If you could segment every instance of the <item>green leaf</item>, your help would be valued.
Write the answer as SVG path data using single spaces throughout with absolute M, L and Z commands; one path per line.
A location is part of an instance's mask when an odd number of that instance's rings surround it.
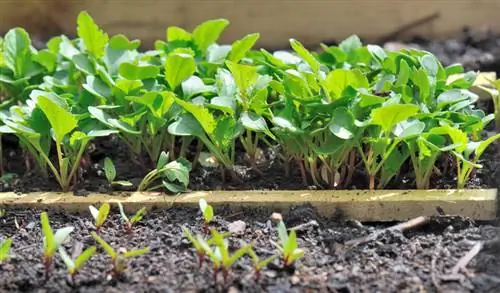
M 152 79 L 157 77 L 160 72 L 160 68 L 156 66 L 152 65 L 136 65 L 128 62 L 120 63 L 119 70 L 119 74 L 123 77 L 130 80 L 137 80 Z
M 108 254 L 110 256 L 112 260 L 115 260 L 117 255 L 116 251 L 103 239 L 98 235 L 96 233 L 92 231 L 91 234 L 91 236 L 95 239 L 96 243 L 97 241 L 101 246 Z
M 256 83 L 259 76 L 257 72 L 257 67 L 249 65 L 244 65 L 235 63 L 230 61 L 226 61 L 226 65 L 227 65 L 232 75 L 237 86 L 242 93 L 246 94 L 250 87 Z
M 280 241 L 282 246 L 284 246 L 288 241 L 289 236 L 288 235 L 287 229 L 283 221 L 280 221 L 277 228 Z
M 354 89 L 363 88 L 369 88 L 369 84 L 367 78 L 362 72 L 357 69 L 352 70 L 344 69 L 335 69 L 328 74 L 325 81 L 325 84 L 328 89 L 330 99 L 332 97 L 329 93 L 333 93 L 333 99 L 342 97 L 345 89 L 349 86 L 353 87 Z
M 74 262 L 75 266 L 76 269 L 80 269 L 95 253 L 96 252 L 96 248 L 95 246 L 91 246 L 86 249 L 76 258 Z
M 168 126 L 168 132 L 175 136 L 191 136 L 202 137 L 204 134 L 204 130 L 200 124 L 192 114 L 186 114 L 181 116 L 175 121 Z
M 214 87 L 206 85 L 201 78 L 198 77 L 193 75 L 186 80 L 182 82 L 181 87 L 185 98 L 190 98 L 196 95 L 214 91 Z
M 118 185 L 126 187 L 133 186 L 133 183 L 129 182 L 131 181 L 117 180 L 119 181 L 114 181 L 110 184 L 117 185 Z
M 460 74 L 464 72 L 464 67 L 460 64 L 457 63 L 455 64 L 450 65 L 445 68 L 445 71 L 448 76 L 456 74 Z
M 9 252 L 12 242 L 12 238 L 7 238 L 7 239 L 3 241 L 0 245 L 0 261 L 2 261 L 8 258 L 9 256 Z
M 99 209 L 97 218 L 95 219 L 95 223 L 97 227 L 101 227 L 104 223 L 108 216 L 110 209 L 110 205 L 107 203 L 103 203 L 100 207 Z
M 112 49 L 119 50 L 135 50 L 139 48 L 141 44 L 141 40 L 134 40 L 130 41 L 126 36 L 122 34 L 120 34 L 113 36 L 109 41 L 109 45 Z
M 205 210 L 208 206 L 208 203 L 207 202 L 204 198 L 200 198 L 199 201 L 199 207 L 202 212 L 203 214 Z
M 49 121 L 54 131 L 55 138 L 57 143 L 61 143 L 66 135 L 76 128 L 77 124 L 77 120 L 75 116 L 59 105 L 55 103 L 50 99 L 43 96 L 38 97 L 37 105 L 44 113 Z
M 339 138 L 346 140 L 353 138 L 356 130 L 355 121 L 354 117 L 348 109 L 344 107 L 339 107 L 334 110 L 332 114 L 332 119 L 329 124 L 329 128 L 332 133 Z
M 246 111 L 242 113 L 241 112 L 240 121 L 245 128 L 251 130 L 255 132 L 262 132 L 267 134 L 270 138 L 275 139 L 275 137 L 270 131 L 267 125 L 266 121 L 263 117 L 251 112 Z
M 412 79 L 413 83 L 419 88 L 419 100 L 429 106 L 431 103 L 430 104 L 431 87 L 429 79 L 426 72 L 425 73 L 424 69 L 421 68 L 413 72 Z
M 84 44 L 86 49 L 94 58 L 99 59 L 104 55 L 104 51 L 109 39 L 107 34 L 97 25 L 95 23 L 93 19 L 86 11 L 82 11 L 78 16 L 77 21 L 77 31 L 78 35 L 82 40 Z
M 488 139 L 481 141 L 475 150 L 476 157 L 479 158 L 484 152 L 489 145 L 500 138 L 500 133 L 498 134 L 497 134 L 488 138 Z
M 169 43 L 176 41 L 190 41 L 192 38 L 190 33 L 179 27 L 173 26 L 171 26 L 167 28 L 166 34 L 166 38 Z
M 339 45 L 339 48 L 346 52 L 346 53 L 350 53 L 355 52 L 355 51 L 363 46 L 361 41 L 359 37 L 356 35 L 351 35 L 346 39 L 342 41 Z
M 93 64 L 85 54 L 83 54 L 79 53 L 72 56 L 71 59 L 77 69 L 87 75 L 94 75 L 95 73 L 94 65 Z
M 94 219 L 94 221 L 98 218 L 99 214 L 99 210 L 93 206 L 91 205 L 89 205 L 89 209 L 91 214 Z
M 150 249 L 146 247 L 146 248 L 139 249 L 135 249 L 128 251 L 123 254 L 124 257 L 127 258 L 137 257 L 143 255 L 147 253 L 149 253 Z
M 227 60 L 237 63 L 243 58 L 244 58 L 248 51 L 250 51 L 260 37 L 260 33 L 254 33 L 248 35 L 241 39 L 234 42 L 231 47 L 231 51 Z
M 140 221 L 146 215 L 147 211 L 148 210 L 144 207 L 143 207 L 137 211 L 130 220 L 130 223 L 133 224 L 134 224 Z
M 319 72 L 320 64 L 318 60 L 306 49 L 304 47 L 300 42 L 294 39 L 290 39 L 290 42 L 291 46 L 296 53 L 303 59 L 304 59 L 311 68 L 316 75 Z
M 430 131 L 431 134 L 446 135 L 448 135 L 451 139 L 454 145 L 455 145 L 455 149 L 459 152 L 464 152 L 467 147 L 467 145 L 469 141 L 466 133 L 465 133 L 458 128 L 453 127 L 449 125 L 442 125 L 444 126 L 436 127 L 432 128 Z
M 401 59 L 400 64 L 400 68 L 395 85 L 396 86 L 402 86 L 407 84 L 410 77 L 410 74 L 411 70 L 407 62 L 403 59 Z
M 403 121 L 397 124 L 394 129 L 393 132 L 397 137 L 402 138 L 407 138 L 416 136 L 420 134 L 424 131 L 425 127 L 425 123 L 418 120 L 410 120 L 406 121 Z
M 196 105 L 176 98 L 176 102 L 181 106 L 188 112 L 194 116 L 202 127 L 205 132 L 210 135 L 214 133 L 217 123 L 214 117 L 207 108 L 201 105 Z
M 210 45 L 217 41 L 219 37 L 224 30 L 229 24 L 229 21 L 225 19 L 215 19 L 206 21 L 199 25 L 193 30 L 192 37 L 195 43 L 202 52 L 204 53 Z
M 411 104 L 390 104 L 376 109 L 372 111 L 372 124 L 379 125 L 385 133 L 390 133 L 395 125 L 417 114 L 419 110 L 418 106 Z
M 231 46 L 229 45 L 223 45 L 211 44 L 207 50 L 206 59 L 209 63 L 216 64 L 223 64 L 226 58 L 231 50 Z
M 92 75 L 88 75 L 86 78 L 86 83 L 81 86 L 90 93 L 104 100 L 108 100 L 107 99 L 112 96 L 110 87 L 98 77 Z
M 190 165 L 182 161 L 182 159 L 178 159 L 178 160 L 170 162 L 163 168 L 165 169 L 164 173 L 170 182 L 178 181 L 187 187 L 189 180 Z
M 156 169 L 159 170 L 165 167 L 165 166 L 168 162 L 169 158 L 169 156 L 166 152 L 162 151 L 159 156 L 156 166 Z
M 166 80 L 173 91 L 176 88 L 185 80 L 194 74 L 196 70 L 196 65 L 195 61 L 191 55 L 180 53 L 176 54 L 170 54 L 167 58 L 165 64 Z
M 113 182 L 116 177 L 116 170 L 112 160 L 108 157 L 107 156 L 104 160 L 104 170 L 106 178 L 108 181 L 109 182 Z
M 55 70 L 56 66 L 57 59 L 57 55 L 46 49 L 40 51 L 36 54 L 33 56 L 33 60 L 38 63 L 45 67 L 46 71 L 52 72 Z
M 60 256 L 68 269 L 68 270 L 70 273 L 74 271 L 75 269 L 75 264 L 64 248 L 63 246 L 59 247 L 59 252 Z
M 56 250 L 62 245 L 62 244 L 69 236 L 74 229 L 74 227 L 69 226 L 67 227 L 66 227 L 58 229 L 54 235 L 54 245 L 53 249 Z
M 16 79 L 24 77 L 29 70 L 32 65 L 30 57 L 31 55 L 31 41 L 28 34 L 24 29 L 20 28 L 15 28 L 8 31 L 5 37 L 3 44 L 3 53 L 5 64 L 14 74 L 14 76 Z
M 44 256 L 48 257 L 53 256 L 54 252 L 55 244 L 54 235 L 51 227 L 49 221 L 48 216 L 46 212 L 42 212 L 40 216 L 41 218 L 41 222 L 42 230 L 44 238 Z

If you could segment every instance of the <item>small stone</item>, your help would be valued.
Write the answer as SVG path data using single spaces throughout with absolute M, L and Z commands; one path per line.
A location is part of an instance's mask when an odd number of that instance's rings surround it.
M 275 278 L 277 276 L 277 272 L 273 270 L 268 270 L 270 271 L 265 271 L 264 273 L 267 277 L 271 278 Z
M 241 220 L 238 220 L 233 222 L 228 225 L 228 230 L 233 234 L 243 234 L 246 228 L 246 224 L 245 222 Z
M 239 291 L 236 287 L 232 286 L 228 289 L 229 290 L 226 292 L 230 293 L 239 293 Z
M 282 221 L 282 219 L 283 219 L 281 214 L 279 213 L 273 212 L 271 216 L 271 220 L 278 221 Z
M 255 235 L 259 237 L 259 236 L 263 236 L 264 232 L 260 229 L 256 229 L 254 232 Z
M 295 275 L 291 277 L 291 283 L 294 285 L 298 284 L 300 282 L 300 278 L 297 276 Z

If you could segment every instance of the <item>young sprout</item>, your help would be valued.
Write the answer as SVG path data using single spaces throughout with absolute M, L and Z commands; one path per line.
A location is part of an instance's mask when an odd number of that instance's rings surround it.
M 96 250 L 96 246 L 91 246 L 86 249 L 80 254 L 79 253 L 81 250 L 81 246 L 80 244 L 79 249 L 75 249 L 75 254 L 78 256 L 74 256 L 74 261 L 68 254 L 64 248 L 62 247 L 59 248 L 59 253 L 62 259 L 66 266 L 72 282 L 74 285 L 75 281 L 75 277 L 78 272 L 89 259 L 95 254 Z
M 213 219 L 214 215 L 213 207 L 207 203 L 205 199 L 201 198 L 199 201 L 199 206 L 202 213 L 204 219 L 203 230 L 207 234 L 209 230 L 208 227 L 210 223 Z
M 255 272 L 255 278 L 258 280 L 260 277 L 262 269 L 264 268 L 275 259 L 279 256 L 278 255 L 274 255 L 263 260 L 261 260 L 253 249 L 252 248 L 248 250 L 248 255 L 251 257 L 253 264 Z
M 124 226 L 127 233 L 127 234 L 131 234 L 133 233 L 132 228 L 135 223 L 139 222 L 143 218 L 147 211 L 145 207 L 144 207 L 140 209 L 134 214 L 132 218 L 128 218 L 124 211 L 123 205 L 119 202 L 116 204 L 118 204 L 121 216 L 124 222 Z
M 199 235 L 194 236 L 187 228 L 183 227 L 181 227 L 183 231 L 184 234 L 194 247 L 196 251 L 198 263 L 198 269 L 202 268 L 203 261 L 205 257 L 206 253 L 205 247 L 208 245 L 201 244 L 206 241 Z
M 43 236 L 43 261 L 45 272 L 46 279 L 48 279 L 53 261 L 54 256 L 57 251 L 62 244 L 68 237 L 74 229 L 73 227 L 66 227 L 59 229 L 54 233 L 50 225 L 48 216 L 46 212 L 41 212 L 41 221 Z
M 204 246 L 204 248 L 207 254 L 213 263 L 214 267 L 214 280 L 216 280 L 217 274 L 221 269 L 223 274 L 224 283 L 227 283 L 229 272 L 232 266 L 250 250 L 252 246 L 249 244 L 244 245 L 238 249 L 231 255 L 228 248 L 228 243 L 226 239 L 225 239 L 227 235 L 220 233 L 214 229 L 211 229 L 211 236 L 212 234 L 211 243 L 215 244 L 215 249 L 212 249 L 209 242 L 200 243 Z
M 128 251 L 121 249 L 117 251 L 113 248 L 103 239 L 94 232 L 91 232 L 92 237 L 96 240 L 107 253 L 111 257 L 112 271 L 113 275 L 116 277 L 120 275 L 125 271 L 126 267 L 126 261 L 130 258 L 139 256 L 145 254 L 149 252 L 149 248 L 147 247 L 140 249 L 135 249 Z
M 9 257 L 9 251 L 12 243 L 12 239 L 10 238 L 5 239 L 0 245 L 0 262 L 4 261 L 5 260 Z
M 279 243 L 274 245 L 280 250 L 285 266 L 287 267 L 291 266 L 296 260 L 304 256 L 304 251 L 298 248 L 296 234 L 295 230 L 290 231 L 290 234 L 288 234 L 287 229 L 283 221 L 280 221 L 278 225 Z
M 105 176 L 109 184 L 112 185 L 130 186 L 134 185 L 131 182 L 122 180 L 115 181 L 116 175 L 116 169 L 112 160 L 108 157 L 107 156 L 104 160 L 104 170 Z
M 90 204 L 89 209 L 94 219 L 94 224 L 96 228 L 98 234 L 100 230 L 107 218 L 110 210 L 110 206 L 108 203 L 104 203 L 98 209 Z

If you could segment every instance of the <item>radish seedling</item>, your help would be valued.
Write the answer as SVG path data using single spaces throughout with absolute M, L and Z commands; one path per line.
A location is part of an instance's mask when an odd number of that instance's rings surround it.
M 230 254 L 227 240 L 225 239 L 226 235 L 218 232 L 214 229 L 211 229 L 211 235 L 212 237 L 210 242 L 200 242 L 213 264 L 214 274 L 214 281 L 216 280 L 217 274 L 221 269 L 223 274 L 224 283 L 227 283 L 228 275 L 231 267 L 251 249 L 251 245 L 248 244 L 244 245 L 238 249 L 232 254 Z M 215 249 L 210 248 L 210 243 L 212 243 L 215 245 Z
M 138 222 L 143 218 L 147 211 L 145 207 L 144 207 L 140 209 L 134 214 L 132 218 L 129 219 L 125 213 L 123 206 L 120 202 L 116 203 L 118 204 L 120 212 L 122 219 L 124 222 L 124 226 L 127 233 L 127 234 L 131 234 L 133 233 L 132 229 L 134 224 Z
M 74 260 L 67 254 L 66 250 L 62 247 L 59 248 L 59 253 L 61 257 L 67 268 L 67 270 L 71 278 L 72 283 L 75 284 L 75 277 L 78 272 L 89 259 L 95 254 L 96 250 L 96 246 L 90 246 L 80 254 L 78 254 Z
M 112 160 L 108 157 L 107 156 L 104 160 L 104 170 L 105 176 L 109 184 L 111 185 L 132 186 L 132 182 L 126 181 L 121 180 L 115 181 L 116 175 L 116 169 L 114 165 Z
M 278 257 L 278 255 L 274 255 L 265 259 L 261 260 L 256 253 L 251 247 L 248 251 L 248 253 L 252 260 L 254 268 L 255 274 L 255 278 L 258 280 L 260 277 L 262 269 L 264 268 L 270 263 Z
M 203 230 L 206 234 L 209 231 L 208 226 L 213 219 L 214 215 L 213 207 L 207 203 L 205 199 L 201 198 L 199 201 L 199 206 L 202 213 L 204 222 L 203 225 Z
M 129 251 L 123 250 L 125 249 L 116 250 L 112 247 L 103 239 L 94 232 L 91 232 L 92 237 L 96 240 L 111 258 L 112 270 L 113 275 L 116 277 L 123 273 L 126 268 L 126 264 L 127 260 L 131 258 L 140 256 L 149 252 L 149 248 L 147 247 L 140 249 L 133 249 Z
M 291 266 L 296 260 L 304 256 L 304 251 L 298 248 L 296 234 L 295 230 L 290 231 L 290 234 L 288 234 L 287 229 L 283 221 L 280 221 L 278 225 L 279 244 L 274 244 L 279 250 L 281 252 L 285 267 Z
M 90 204 L 89 209 L 94 219 L 94 224 L 96 228 L 98 234 L 100 230 L 107 218 L 110 210 L 110 205 L 107 203 L 103 203 L 98 209 L 91 205 Z
M 209 244 L 203 244 L 206 242 L 201 235 L 196 235 L 196 237 L 193 235 L 191 233 L 187 228 L 183 227 L 181 227 L 185 236 L 186 236 L 191 243 L 194 247 L 196 251 L 198 264 L 198 269 L 202 269 L 203 260 L 205 259 L 206 253 L 207 253 L 205 249 L 208 245 Z
M 12 240 L 13 239 L 9 238 L 5 240 L 0 244 L 0 262 L 4 261 L 5 260 L 9 257 L 9 253 L 12 242 Z
M 54 233 L 50 225 L 48 216 L 46 212 L 41 212 L 41 221 L 43 236 L 43 262 L 45 270 L 46 280 L 49 277 L 54 256 L 57 251 L 64 241 L 68 238 L 70 234 L 74 229 L 74 227 L 66 227 L 59 229 Z

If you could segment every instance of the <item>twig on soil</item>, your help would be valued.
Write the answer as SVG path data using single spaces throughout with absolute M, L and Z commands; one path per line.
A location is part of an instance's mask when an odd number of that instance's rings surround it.
M 310 227 L 312 226 L 316 227 L 319 226 L 318 222 L 316 220 L 312 220 L 306 223 L 300 224 L 291 228 L 288 229 L 289 231 L 293 230 L 297 231 L 301 231 L 305 230 Z
M 398 38 L 401 34 L 424 24 L 431 22 L 439 18 L 440 16 L 440 12 L 436 12 L 434 13 L 426 16 L 415 20 L 405 24 L 397 28 L 393 31 L 382 37 L 381 37 L 377 43 L 385 43 Z
M 344 244 L 345 247 L 353 248 L 357 246 L 374 240 L 378 238 L 378 236 L 382 234 L 387 231 L 398 231 L 403 232 L 410 229 L 417 227 L 426 223 L 429 219 L 428 217 L 420 216 L 421 217 L 414 218 L 408 221 L 386 228 L 376 231 L 366 236 L 361 237 L 347 241 Z
M 457 274 L 468 265 L 471 260 L 480 252 L 483 247 L 483 243 L 482 241 L 478 241 L 462 258 L 460 258 L 456 265 L 452 268 L 451 273 L 451 275 L 455 275 Z

